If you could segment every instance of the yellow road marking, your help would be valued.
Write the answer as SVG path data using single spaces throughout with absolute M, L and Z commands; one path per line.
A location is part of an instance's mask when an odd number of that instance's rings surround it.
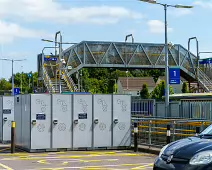
M 153 166 L 153 164 L 146 164 L 148 165 L 137 166 L 139 167 L 132 168 L 132 170 L 145 169 L 147 167 Z
M 142 164 L 123 164 L 120 166 L 140 166 Z
M 100 162 L 104 160 L 102 160 L 80 160 L 80 162 Z
M 83 169 L 88 170 L 98 169 L 102 169 L 102 167 L 100 166 L 89 166 L 87 167 L 83 167 L 79 169 Z
M 41 168 L 41 170 L 64 170 L 64 168 Z
M 6 169 L 7 170 L 13 170 L 13 169 L 1 163 L 0 162 L 0 166 Z
M 38 163 L 45 164 L 51 164 L 48 162 L 45 161 L 47 160 L 41 160 L 37 161 Z
M 61 164 L 66 165 L 68 164 L 68 162 L 64 162 Z

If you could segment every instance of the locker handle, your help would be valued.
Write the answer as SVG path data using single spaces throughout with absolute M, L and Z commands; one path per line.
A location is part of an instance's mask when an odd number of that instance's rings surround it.
M 118 119 L 114 119 L 114 123 L 117 124 L 118 123 Z
M 32 120 L 32 124 L 35 125 L 36 124 L 36 120 Z
M 7 118 L 6 117 L 2 120 L 7 121 Z
M 99 122 L 98 118 L 97 120 L 96 118 L 94 121 L 95 124 L 98 124 Z
M 74 124 L 78 124 L 78 120 L 76 120 L 78 119 L 74 120 Z
M 58 120 L 53 120 L 53 124 L 58 124 Z

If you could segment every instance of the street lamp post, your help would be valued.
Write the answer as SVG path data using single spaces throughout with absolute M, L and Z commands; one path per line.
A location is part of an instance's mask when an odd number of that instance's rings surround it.
M 128 63 L 128 60 L 126 52 L 126 43 L 128 38 L 131 37 L 132 39 L 132 43 L 134 43 L 134 38 L 132 34 L 128 34 L 130 35 L 126 35 L 125 40 L 125 58 L 126 62 L 125 60 L 126 64 L 127 67 Z M 127 94 L 128 92 L 128 68 L 126 72 L 127 76 Z
M 126 71 L 127 77 L 127 95 L 128 93 L 128 70 Z
M 22 85 L 23 73 L 23 66 L 21 66 L 21 95 L 22 93 Z
M 126 62 L 125 60 L 126 64 L 127 67 L 128 63 L 128 60 L 126 52 L 126 43 L 128 38 L 131 37 L 132 39 L 132 43 L 134 43 L 134 38 L 132 34 L 128 34 L 130 35 L 126 35 L 125 40 L 125 58 Z
M 111 79 L 109 80 L 114 80 L 115 83 L 114 88 L 114 92 L 112 93 L 114 93 L 118 92 L 116 90 L 116 83 L 117 85 L 116 79 Z
M 194 39 L 196 40 L 196 44 L 197 54 L 197 58 L 196 73 L 197 85 L 198 91 L 199 93 L 199 79 L 198 81 L 199 75 L 199 44 L 197 38 L 198 37 L 192 37 L 188 39 L 188 52 L 190 52 L 190 41 Z
M 17 60 L 19 59 L 16 60 L 14 59 L 2 58 L 0 60 L 8 61 L 12 62 L 12 96 L 14 96 L 14 75 L 13 71 L 14 73 L 13 68 L 14 62 L 19 61 L 24 61 L 27 59 L 21 59 Z
M 193 8 L 193 6 L 176 5 L 172 5 L 168 4 L 159 3 L 155 0 L 140 0 L 138 1 L 147 2 L 153 4 L 157 4 L 162 6 L 164 7 L 165 17 L 165 72 L 166 82 L 165 99 L 165 110 L 166 116 L 169 116 L 169 70 L 168 53 L 168 46 L 167 29 L 167 9 L 168 7 L 181 8 Z

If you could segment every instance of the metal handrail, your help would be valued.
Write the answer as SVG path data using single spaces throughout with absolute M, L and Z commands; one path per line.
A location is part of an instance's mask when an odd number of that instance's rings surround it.
M 63 77 L 70 91 L 73 92 L 73 90 L 68 80 L 67 79 L 66 75 L 64 74 L 63 73 Z
M 78 91 L 78 90 L 72 78 L 68 75 L 68 71 L 66 69 L 65 72 L 65 76 L 69 78 L 68 79 L 71 83 L 74 89 L 74 91 Z
M 46 70 L 44 66 L 43 66 L 44 80 L 44 82 L 48 90 L 48 91 L 52 91 L 54 94 L 56 91 L 53 85 L 52 84 L 50 77 L 48 75 Z M 45 80 L 46 77 L 46 82 Z

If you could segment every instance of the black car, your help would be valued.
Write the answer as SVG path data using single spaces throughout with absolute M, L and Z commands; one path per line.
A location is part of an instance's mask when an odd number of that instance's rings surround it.
M 183 139 L 173 142 L 163 147 L 160 152 L 159 156 L 155 159 L 153 170 L 212 170 L 212 125 L 211 125 L 203 131 L 200 135 Z

